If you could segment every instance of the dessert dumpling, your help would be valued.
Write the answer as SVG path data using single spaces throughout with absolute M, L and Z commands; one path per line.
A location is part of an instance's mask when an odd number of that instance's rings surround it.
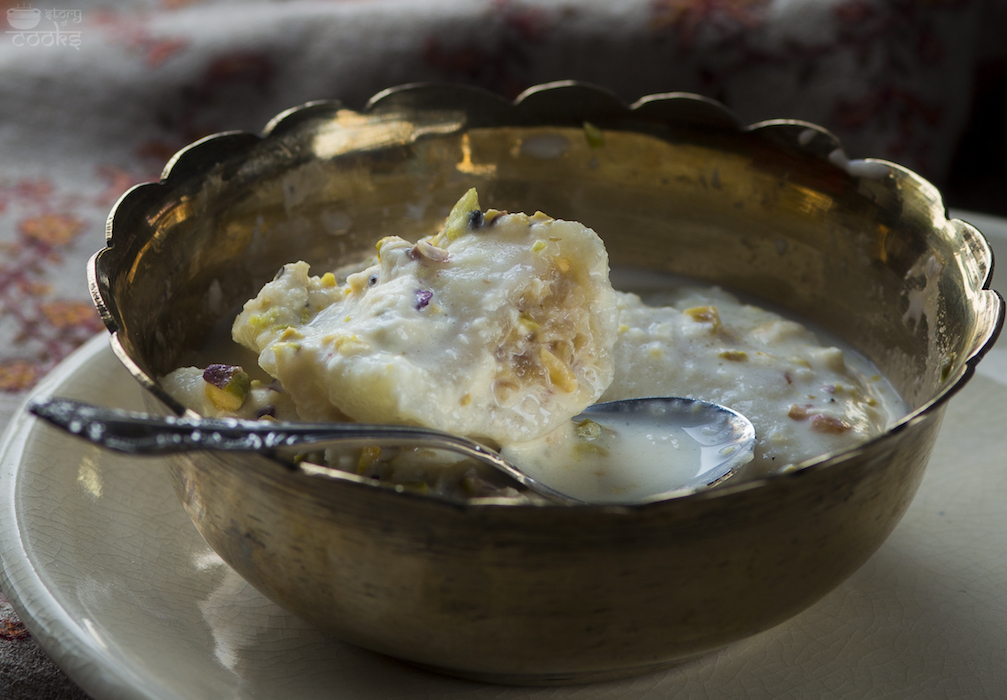
M 306 262 L 290 263 L 246 305 L 233 324 L 233 339 L 258 353 L 261 367 L 284 385 L 303 420 L 331 419 L 333 409 L 357 421 L 423 425 L 500 444 L 524 441 L 549 432 L 598 399 L 613 379 L 613 350 L 618 328 L 617 298 L 610 284 L 607 252 L 597 234 L 579 223 L 557 220 L 540 213 L 531 216 L 480 209 L 475 190 L 470 190 L 454 207 L 443 230 L 414 244 L 395 236 L 378 241 L 378 262 L 338 283 L 331 273 L 311 277 Z

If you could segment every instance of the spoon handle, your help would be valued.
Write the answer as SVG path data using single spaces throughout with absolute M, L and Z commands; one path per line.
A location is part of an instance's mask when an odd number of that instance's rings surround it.
M 491 464 L 521 484 L 539 493 L 568 503 L 577 501 L 555 491 L 513 467 L 495 451 L 467 438 L 421 427 L 350 423 L 310 423 L 252 420 L 229 418 L 194 418 L 154 415 L 95 406 L 65 398 L 51 397 L 28 405 L 30 412 L 67 432 L 114 451 L 137 455 L 158 455 L 201 450 L 220 450 L 271 454 L 282 449 L 320 450 L 330 446 L 362 447 L 371 445 L 416 446 L 447 450 Z
M 309 423 L 221 418 L 193 418 L 156 415 L 95 406 L 69 399 L 55 397 L 32 403 L 29 411 L 68 432 L 115 451 L 132 454 L 166 454 L 196 450 L 216 450 L 264 452 L 287 448 L 323 449 L 334 444 L 350 446 L 365 446 L 379 443 L 391 445 L 443 443 L 445 449 L 454 449 L 483 456 L 493 451 L 475 442 L 459 436 L 419 427 L 349 423 Z

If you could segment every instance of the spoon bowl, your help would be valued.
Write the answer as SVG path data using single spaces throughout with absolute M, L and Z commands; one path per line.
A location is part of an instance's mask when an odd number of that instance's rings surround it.
M 598 426 L 594 439 L 605 439 L 605 447 L 595 446 L 588 473 L 603 468 L 617 476 L 599 484 L 591 479 L 552 474 L 545 466 L 555 458 L 541 445 L 532 444 L 505 451 L 505 455 L 470 439 L 423 427 L 348 423 L 308 423 L 163 416 L 100 407 L 64 398 L 54 397 L 31 404 L 28 410 L 57 427 L 113 451 L 141 455 L 159 455 L 202 450 L 256 452 L 274 456 L 287 451 L 320 450 L 331 447 L 365 447 L 369 445 L 418 446 L 455 452 L 491 465 L 524 486 L 553 501 L 570 504 L 599 503 L 635 504 L 684 495 L 721 483 L 752 459 L 756 430 L 744 416 L 725 407 L 700 400 L 677 398 L 633 399 L 596 404 L 574 419 L 568 451 L 572 457 L 583 444 L 584 425 Z M 633 454 L 643 454 L 648 449 L 675 453 L 676 460 L 632 459 Z M 326 469 L 312 464 L 309 473 L 325 473 Z M 300 464 L 290 461 L 291 468 L 305 470 Z

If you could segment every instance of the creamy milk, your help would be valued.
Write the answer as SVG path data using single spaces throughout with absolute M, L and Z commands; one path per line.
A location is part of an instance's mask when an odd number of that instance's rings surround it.
M 863 442 L 880 433 L 906 413 L 904 403 L 876 367 L 845 344 L 812 331 L 806 323 L 747 302 L 713 286 L 682 285 L 679 279 L 652 273 L 613 273 L 614 291 L 602 240 L 585 226 L 544 216 L 479 210 L 473 191 L 457 204 L 442 231 L 412 244 L 394 236 L 379 242 L 379 260 L 339 281 L 330 273 L 311 275 L 307 263 L 291 263 L 248 304 L 234 322 L 233 337 L 255 353 L 265 374 L 228 368 L 181 368 L 162 380 L 167 391 L 201 414 L 312 420 L 350 420 L 424 425 L 483 440 L 537 466 L 543 482 L 580 488 L 609 500 L 691 479 L 703 452 L 687 434 L 670 434 L 642 426 L 630 437 L 624 427 L 605 433 L 604 450 L 590 431 L 574 431 L 569 419 L 594 402 L 649 396 L 703 398 L 748 416 L 759 434 L 752 461 L 735 480 L 784 471 L 796 463 Z M 375 449 L 329 455 L 331 465 L 363 475 L 441 492 L 494 496 L 500 490 L 489 475 L 465 462 L 419 450 Z M 618 464 L 654 464 L 654 472 L 627 480 Z M 221 348 L 202 353 L 215 363 L 234 353 Z

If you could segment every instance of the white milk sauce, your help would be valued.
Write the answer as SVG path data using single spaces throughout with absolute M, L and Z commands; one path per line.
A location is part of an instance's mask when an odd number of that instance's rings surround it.
M 749 417 L 759 434 L 752 461 L 731 479 L 732 483 L 790 469 L 796 463 L 854 445 L 882 432 L 906 413 L 906 405 L 876 367 L 846 343 L 780 311 L 745 303 L 717 288 L 664 274 L 615 269 L 611 276 L 614 288 L 636 292 L 646 303 L 627 293 L 619 297 L 623 323 L 615 350 L 615 379 L 600 401 L 649 396 L 680 396 L 703 399 L 724 405 Z M 601 440 L 575 436 L 576 420 L 530 442 L 503 445 L 504 456 L 521 463 L 539 481 L 584 500 L 615 503 L 681 485 L 698 484 L 721 448 L 703 448 L 703 431 L 670 430 L 651 421 L 629 424 L 607 421 Z M 330 465 L 383 481 L 414 484 L 450 495 L 495 495 L 481 473 L 473 482 L 471 466 L 439 456 L 435 460 L 419 452 L 382 450 L 367 459 L 344 455 L 329 457 Z M 230 318 L 218 336 L 192 360 L 201 367 L 214 362 L 242 364 L 253 378 L 251 398 L 235 415 L 297 418 L 296 408 L 255 364 L 255 355 L 227 339 Z M 206 415 L 223 414 L 207 400 L 200 369 L 182 368 L 165 379 L 165 388 L 183 403 Z

